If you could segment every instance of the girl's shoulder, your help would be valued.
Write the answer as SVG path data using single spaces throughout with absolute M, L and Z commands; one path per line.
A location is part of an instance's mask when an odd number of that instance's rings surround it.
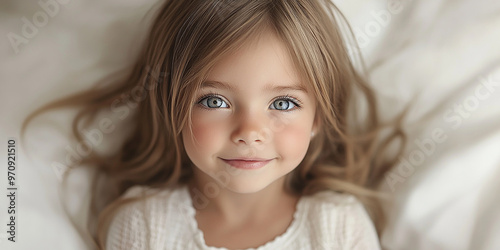
M 321 191 L 314 194 L 308 196 L 307 198 L 313 206 L 322 206 L 334 208 L 352 207 L 363 206 L 361 202 L 353 195 L 346 193 L 341 193 L 330 190 L 324 190 L 326 191 Z
M 310 208 L 307 215 L 310 223 L 310 227 L 319 234 L 324 248 L 329 249 L 345 248 L 348 249 L 380 249 L 376 231 L 372 221 L 362 203 L 353 195 L 345 193 L 340 193 L 333 191 L 321 191 L 307 197 Z
M 127 203 L 118 208 L 112 219 L 109 227 L 106 245 L 108 249 L 151 249 L 151 247 L 145 247 L 149 244 L 156 246 L 162 246 L 170 240 L 181 237 L 183 232 L 186 232 L 186 226 L 182 215 L 185 208 L 184 203 L 188 201 L 180 188 L 170 188 L 160 189 L 143 186 L 133 186 L 126 191 L 119 199 L 136 198 L 131 202 Z M 157 232 L 163 232 L 168 228 L 172 231 L 168 234 L 162 234 Z M 164 247 L 155 247 L 152 249 L 164 249 Z
M 310 195 L 305 198 L 309 208 L 308 216 L 311 220 L 318 221 L 327 221 L 332 225 L 337 225 L 342 228 L 346 223 L 349 224 L 363 224 L 371 222 L 367 212 L 363 204 L 353 195 L 345 193 L 340 193 L 328 190 L 329 191 L 323 191 Z
M 134 220 L 136 221 L 141 220 L 145 220 L 152 217 L 161 216 L 178 213 L 178 209 L 182 209 L 182 205 L 187 202 L 179 187 L 158 189 L 160 188 L 153 188 L 146 186 L 132 186 L 118 199 L 122 200 L 132 198 L 132 201 L 125 203 L 116 211 L 114 220 L 124 220 L 129 221 Z
M 169 188 L 155 188 L 144 186 L 137 185 L 129 188 L 120 198 L 123 199 L 131 198 L 135 198 L 135 200 L 125 206 L 130 208 L 158 206 L 160 205 L 164 207 L 170 204 L 178 204 L 184 198 L 181 193 L 182 188 L 178 186 Z
M 313 220 L 329 221 L 331 225 L 335 224 L 341 227 L 345 226 L 348 224 L 370 224 L 371 220 L 363 204 L 353 195 L 345 193 L 340 193 L 333 191 L 322 191 L 307 197 L 309 208 L 309 217 Z
M 163 196 L 171 194 L 176 191 L 180 187 L 167 188 L 163 188 L 163 189 L 140 185 L 136 185 L 127 189 L 121 197 L 124 198 L 138 197 L 151 194 L 151 195 L 155 195 Z

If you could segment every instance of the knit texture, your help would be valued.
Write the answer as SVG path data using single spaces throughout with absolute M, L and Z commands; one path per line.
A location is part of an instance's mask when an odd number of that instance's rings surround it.
M 207 246 L 204 239 L 203 232 L 199 230 L 195 218 L 196 211 L 186 185 L 161 191 L 153 196 L 124 206 L 119 210 L 113 219 L 108 232 L 106 249 L 111 250 L 123 249 L 132 250 L 146 249 L 191 250 L 228 250 L 226 248 Z M 246 250 L 270 250 L 285 249 L 290 250 L 321 249 L 365 249 L 376 250 L 380 248 L 375 229 L 366 211 L 360 202 L 352 195 L 338 193 L 331 191 L 323 191 L 313 195 L 301 197 L 297 205 L 292 222 L 285 232 L 258 248 L 250 248 Z M 126 197 L 139 196 L 146 188 L 138 186 L 134 186 L 123 195 Z

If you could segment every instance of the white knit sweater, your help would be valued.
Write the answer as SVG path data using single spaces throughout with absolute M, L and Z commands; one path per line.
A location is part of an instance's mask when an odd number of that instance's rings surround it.
M 110 226 L 105 249 L 112 250 L 120 249 L 135 250 L 141 249 L 196 250 L 228 250 L 224 248 L 207 246 L 204 240 L 203 232 L 199 230 L 195 218 L 195 212 L 189 192 L 186 186 L 162 191 L 142 202 L 136 202 L 126 205 L 120 209 L 114 218 Z M 354 196 L 336 193 L 332 191 L 323 191 L 310 196 L 303 196 L 298 202 L 292 223 L 284 233 L 263 245 L 253 250 L 273 250 L 284 249 L 288 250 L 325 249 L 366 249 L 375 250 L 380 248 L 374 227 L 363 206 Z M 136 186 L 126 192 L 126 197 L 139 195 L 144 188 Z

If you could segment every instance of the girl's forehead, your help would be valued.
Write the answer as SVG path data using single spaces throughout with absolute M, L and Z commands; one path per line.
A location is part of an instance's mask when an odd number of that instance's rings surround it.
M 289 54 L 288 49 L 282 41 L 272 33 L 266 33 L 243 44 L 236 49 L 225 54 L 219 57 L 214 63 L 207 75 L 207 78 L 220 78 L 245 77 L 253 79 L 258 75 L 263 77 L 278 78 L 276 81 L 281 81 L 300 82 L 300 76 L 293 60 Z

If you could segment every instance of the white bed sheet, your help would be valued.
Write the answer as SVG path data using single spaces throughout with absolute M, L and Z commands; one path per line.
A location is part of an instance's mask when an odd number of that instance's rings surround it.
M 338 1 L 340 8 L 344 10 L 352 23 L 372 74 L 373 85 L 381 99 L 380 108 L 385 119 L 390 118 L 415 96 L 415 100 L 406 122 L 409 138 L 408 150 L 398 166 L 388 177 L 382 189 L 394 195 L 394 204 L 387 207 L 390 220 L 388 229 L 383 236 L 383 246 L 388 249 L 500 249 L 500 162 L 500 1 L 373 1 L 369 4 L 364 1 Z

